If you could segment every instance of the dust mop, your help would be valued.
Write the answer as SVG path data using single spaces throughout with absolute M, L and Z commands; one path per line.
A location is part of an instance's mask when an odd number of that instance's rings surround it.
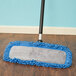
M 6 48 L 4 53 L 3 60 L 6 61 L 13 63 L 17 63 L 27 65 L 33 65 L 46 67 L 59 68 L 67 68 L 71 66 L 72 64 L 72 53 L 68 47 L 56 44 L 45 43 L 42 41 L 43 25 L 44 12 L 45 0 L 42 0 L 41 5 L 41 13 L 40 20 L 39 35 L 39 40 L 36 42 L 22 41 L 18 41 L 10 42 Z

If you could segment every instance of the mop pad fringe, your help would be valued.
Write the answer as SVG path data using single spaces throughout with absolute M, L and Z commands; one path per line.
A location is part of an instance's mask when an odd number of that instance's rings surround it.
M 54 44 L 47 43 L 41 42 L 36 42 L 22 41 L 13 41 L 15 42 L 10 42 L 7 46 L 4 53 L 3 60 L 6 61 L 14 63 L 17 63 L 27 65 L 34 65 L 47 67 L 58 68 L 67 68 L 71 66 L 72 64 L 72 53 L 68 47 L 62 45 Z M 61 64 L 51 63 L 41 62 L 34 60 L 23 60 L 16 58 L 12 59 L 9 57 L 10 49 L 14 46 L 21 46 L 34 47 L 42 48 L 49 49 L 53 49 L 63 51 L 66 53 L 66 59 L 65 64 Z

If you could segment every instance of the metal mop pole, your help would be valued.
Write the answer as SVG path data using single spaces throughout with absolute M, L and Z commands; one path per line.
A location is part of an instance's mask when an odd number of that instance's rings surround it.
M 37 41 L 42 42 L 42 37 L 43 31 L 43 27 L 44 15 L 44 10 L 45 4 L 45 0 L 42 0 L 41 3 L 41 11 L 40 20 L 39 33 L 39 40 Z

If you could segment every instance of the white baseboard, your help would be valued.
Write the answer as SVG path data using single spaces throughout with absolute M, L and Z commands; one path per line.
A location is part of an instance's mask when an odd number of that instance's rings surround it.
M 19 33 L 32 34 L 38 34 L 39 30 L 39 27 L 37 26 L 0 26 L 0 33 Z M 44 29 L 43 33 L 46 34 L 52 34 L 65 35 L 76 35 L 76 28 L 66 27 L 44 27 Z

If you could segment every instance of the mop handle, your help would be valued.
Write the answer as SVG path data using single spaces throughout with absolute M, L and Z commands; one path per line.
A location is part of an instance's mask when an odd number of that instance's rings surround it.
M 44 15 L 44 10 L 45 4 L 45 0 L 42 0 L 41 3 L 41 9 L 40 20 L 39 33 L 39 40 L 37 41 L 42 42 L 42 37 L 43 31 L 43 27 Z

